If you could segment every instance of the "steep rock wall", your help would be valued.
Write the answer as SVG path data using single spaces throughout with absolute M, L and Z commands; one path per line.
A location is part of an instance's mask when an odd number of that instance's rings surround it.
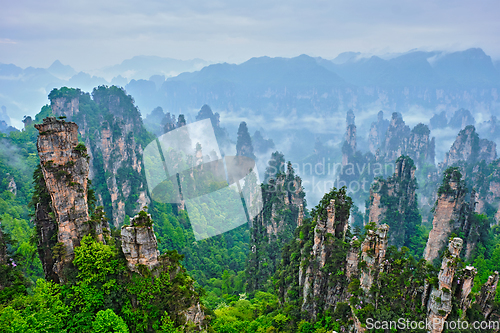
M 39 132 L 37 146 L 44 180 L 47 191 L 50 196 L 51 207 L 57 227 L 57 234 L 58 246 L 56 254 L 52 248 L 52 256 L 57 258 L 53 269 L 60 279 L 64 278 L 62 270 L 74 257 L 74 248 L 80 244 L 81 239 L 91 231 L 91 227 L 89 223 L 88 198 L 88 180 L 89 168 L 85 145 L 78 144 L 78 126 L 74 123 L 54 118 L 45 118 L 41 124 L 35 126 Z M 40 233 L 47 235 L 41 239 L 42 243 L 46 237 L 53 233 L 47 218 L 47 207 L 38 207 L 37 215 L 39 221 L 48 228 Z M 103 230 L 103 225 L 96 223 L 94 232 L 100 241 L 104 241 Z
M 447 242 L 447 240 L 453 231 L 458 229 L 462 225 L 463 218 L 466 214 L 466 189 L 461 177 L 461 175 L 457 169 L 451 170 L 446 175 L 438 192 L 439 196 L 435 206 L 433 220 L 433 229 L 430 231 L 428 240 L 424 252 L 424 257 L 427 261 L 432 262 L 439 256 L 439 252 L 443 249 Z
M 493 310 L 493 306 L 492 302 L 496 295 L 496 290 L 498 285 L 499 279 L 499 274 L 496 270 L 493 275 L 489 276 L 487 282 L 482 286 L 480 295 L 477 297 L 476 302 L 480 307 L 485 318 L 488 319 Z
M 474 126 L 470 125 L 460 131 L 456 139 L 450 149 L 448 153 L 446 153 L 444 161 L 439 164 L 439 169 L 443 171 L 447 168 L 464 162 L 470 164 L 476 163 L 484 159 L 487 165 L 497 158 L 496 145 L 494 142 L 484 139 L 480 139 Z
M 463 245 L 463 240 L 459 238 L 453 238 L 449 243 L 448 250 L 443 259 L 438 277 L 438 287 L 433 287 L 427 304 L 427 309 L 428 313 L 427 318 L 431 325 L 430 333 L 439 333 L 443 331 L 445 321 L 452 310 L 452 285 L 457 268 L 457 262 L 459 259 L 459 255 Z
M 305 247 L 302 251 L 301 263 L 299 269 L 299 287 L 301 291 L 303 301 L 301 305 L 303 311 L 308 312 L 314 319 L 324 306 L 332 306 L 347 299 L 346 279 L 337 279 L 331 272 L 332 266 L 346 274 L 347 264 L 345 256 L 341 262 L 337 262 L 334 258 L 337 254 L 339 245 L 344 242 L 348 226 L 349 213 L 346 209 L 350 208 L 350 201 L 341 190 L 334 196 L 328 196 L 324 197 L 317 212 L 315 220 L 315 226 L 311 235 L 312 246 L 309 253 Z
M 295 176 L 293 169 L 289 163 L 287 171 L 269 179 L 267 184 L 262 186 L 262 196 L 263 204 L 262 209 L 252 222 L 250 244 L 250 252 L 247 261 L 246 269 L 248 278 L 248 290 L 255 290 L 263 287 L 269 283 L 268 279 L 274 274 L 281 259 L 281 253 L 283 246 L 293 238 L 294 232 L 297 226 L 301 225 L 304 218 L 305 195 L 300 177 Z
M 415 167 L 412 159 L 408 157 L 399 157 L 396 162 L 394 175 L 385 179 L 376 179 L 370 189 L 369 210 L 369 223 L 374 223 L 378 225 L 385 223 L 390 226 L 389 239 L 389 244 L 399 247 L 404 246 L 409 246 L 409 239 L 414 233 L 421 221 L 417 205 L 417 197 L 415 193 L 417 186 L 417 182 L 415 174 Z
M 96 196 L 100 205 L 104 205 L 106 213 L 110 218 L 112 224 L 117 227 L 124 221 L 126 215 L 132 216 L 151 201 L 147 192 L 142 160 L 143 146 L 147 144 L 148 136 L 142 124 L 140 114 L 134 105 L 131 97 L 126 95 L 122 89 L 115 87 L 109 88 L 102 86 L 95 89 L 92 94 L 93 98 L 77 89 L 72 89 L 70 93 L 60 94 L 55 89 L 51 95 L 51 106 L 55 115 L 64 116 L 78 124 L 80 134 L 88 148 L 90 159 L 89 177 L 96 185 Z

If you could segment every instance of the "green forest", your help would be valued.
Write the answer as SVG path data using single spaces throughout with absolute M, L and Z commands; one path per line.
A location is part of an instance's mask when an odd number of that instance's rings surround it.
M 0 135 L 0 332 L 219 332 L 224 333 L 259 332 L 390 332 L 384 329 L 367 329 L 366 324 L 368 318 L 391 321 L 401 318 L 424 322 L 433 310 L 448 321 L 459 320 L 475 321 L 500 319 L 500 294 L 487 283 L 500 269 L 500 227 L 495 220 L 496 211 L 490 203 L 481 215 L 465 204 L 476 193 L 487 193 L 489 184 L 499 179 L 500 164 L 479 162 L 449 167 L 440 174 L 435 189 L 435 205 L 430 214 L 440 214 L 440 200 L 460 202 L 463 208 L 455 214 L 438 257 L 431 261 L 424 260 L 424 250 L 433 226 L 431 221 L 424 224 L 418 206 L 418 179 L 394 175 L 374 180 L 383 184 L 379 193 L 383 216 L 379 223 L 369 222 L 370 209 L 360 212 L 345 188 L 332 188 L 318 203 L 306 202 L 300 179 L 280 152 L 273 153 L 262 186 L 263 208 L 253 221 L 213 237 L 197 241 L 188 214 L 219 214 L 208 200 L 206 212 L 187 211 L 178 204 L 151 200 L 141 208 L 138 202 L 146 183 L 145 170 L 134 166 L 142 161 L 142 150 L 156 138 L 144 128 L 132 98 L 121 88 L 100 86 L 90 94 L 69 88 L 54 89 L 49 96 L 53 104 L 43 106 L 34 119 L 21 131 Z M 46 241 L 52 248 L 42 248 L 43 236 L 37 222 L 37 207 L 53 205 L 46 182 L 47 172 L 37 149 L 38 130 L 34 127 L 48 117 L 53 117 L 55 122 L 85 124 L 78 133 L 79 144 L 74 148 L 87 163 L 91 163 L 94 173 L 88 189 L 89 230 L 74 248 L 74 256 L 56 282 L 49 274 L 42 254 L 51 253 L 50 262 L 64 262 L 66 253 L 56 236 Z M 153 229 L 159 253 L 154 269 L 140 264 L 130 269 L 121 234 L 124 227 Z M 108 142 L 125 145 L 126 159 L 111 149 L 109 161 L 99 148 L 104 128 L 111 133 Z M 70 119 L 53 111 L 54 101 L 79 100 L 79 113 Z M 254 154 L 246 124 L 239 127 L 237 147 L 243 150 L 242 156 Z M 460 237 L 464 245 L 457 257 L 448 251 L 448 242 Z M 450 267 L 455 275 L 448 287 L 443 287 L 440 272 Z M 203 176 L 199 167 L 181 181 L 197 183 Z M 409 156 L 402 156 L 395 163 L 406 163 L 409 175 L 417 168 Z M 463 289 L 471 265 L 475 268 L 470 290 Z M 120 207 L 113 200 L 122 201 L 125 214 L 120 222 L 114 220 Z M 97 225 L 109 225 L 109 231 L 100 240 Z M 55 225 L 58 217 L 50 210 L 47 218 Z M 206 186 L 224 187 L 207 180 Z M 112 184 L 119 184 L 115 199 Z M 449 311 L 434 304 L 448 304 Z M 125 130 L 138 119 L 130 133 Z M 200 194 L 211 190 L 198 187 Z M 371 204 L 370 199 L 365 197 L 367 209 Z M 164 183 L 165 188 L 173 188 L 172 183 Z M 452 328 L 442 332 L 459 332 Z

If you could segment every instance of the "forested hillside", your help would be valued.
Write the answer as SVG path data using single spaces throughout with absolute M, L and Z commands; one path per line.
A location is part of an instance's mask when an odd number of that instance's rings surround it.
M 463 126 L 441 165 L 434 166 L 435 141 L 424 123 L 410 129 L 396 112 L 386 124 L 382 116 L 369 133 L 373 152 L 361 153 L 357 148 L 354 112 L 348 112 L 342 157 L 320 145 L 308 158 L 321 160 L 322 156 L 341 158 L 343 166 L 358 163 L 383 163 L 394 166 L 391 173 L 375 175 L 360 171 L 342 177 L 347 182 L 369 179 L 367 193 L 357 192 L 351 197 L 347 187 L 330 187 L 318 202 L 308 202 L 303 179 L 297 175 L 293 162 L 277 150 L 267 157 L 264 182 L 249 190 L 250 178 L 241 187 L 241 204 L 247 213 L 251 210 L 243 194 L 262 194 L 262 208 L 247 223 L 204 240 L 190 222 L 196 212 L 187 206 L 185 198 L 228 188 L 229 183 L 209 173 L 201 144 L 181 158 L 167 151 L 173 162 L 194 161 L 192 168 L 160 183 L 162 190 L 171 191 L 184 183 L 178 202 L 161 201 L 154 189 L 148 189 L 145 148 L 160 135 L 184 128 L 189 123 L 182 114 L 174 115 L 158 110 L 146 123 L 156 134 L 148 132 L 132 97 L 119 87 L 99 86 L 89 94 L 73 88 L 54 89 L 49 96 L 51 104 L 43 106 L 35 118 L 26 121 L 24 130 L 0 135 L 0 327 L 2 332 L 327 332 L 390 332 L 370 326 L 371 319 L 454 322 L 500 320 L 500 296 L 497 292 L 500 267 L 500 164 L 494 143 L 478 136 L 473 126 Z M 234 145 L 237 157 L 257 159 L 275 145 L 259 133 L 252 137 L 245 121 L 232 136 L 221 126 L 219 116 L 204 104 L 195 119 L 209 119 L 224 157 Z M 231 215 L 206 204 L 207 218 Z M 430 332 L 454 332 L 459 330 L 447 327 L 433 327 Z

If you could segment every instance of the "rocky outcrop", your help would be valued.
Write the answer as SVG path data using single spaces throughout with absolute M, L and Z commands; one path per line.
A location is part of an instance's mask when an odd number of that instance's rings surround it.
M 70 119 L 77 115 L 79 111 L 79 96 L 74 97 L 72 96 L 65 96 L 63 97 L 58 97 L 51 100 L 51 104 L 52 112 L 57 116 L 64 116 Z
M 489 165 L 476 165 L 473 169 L 472 183 L 475 184 L 476 191 L 476 195 L 475 199 L 477 203 L 474 210 L 479 214 L 485 214 L 489 211 L 496 211 L 495 215 L 495 219 L 498 224 L 500 221 L 500 203 L 498 199 L 500 198 L 500 167 L 499 167 L 493 163 Z
M 474 279 L 478 271 L 472 266 L 466 266 L 464 270 L 463 269 L 462 279 L 458 279 L 457 283 L 459 287 L 459 291 L 460 308 L 462 311 L 462 319 L 465 318 L 467 309 L 469 309 L 472 301 L 471 294 L 472 288 L 474 284 Z
M 496 295 L 496 290 L 498 285 L 499 279 L 499 274 L 496 270 L 493 275 L 489 276 L 487 282 L 482 286 L 480 295 L 476 299 L 476 303 L 480 306 L 482 313 L 486 319 L 488 319 L 493 310 L 493 301 Z
M 48 210 L 50 207 L 39 202 L 36 207 L 35 219 L 35 223 L 37 231 L 37 246 L 39 257 L 41 262 L 45 277 L 48 281 L 59 282 L 59 277 L 54 268 L 56 260 L 53 255 L 52 250 L 57 243 L 57 224 L 52 216 L 50 216 Z
M 17 194 L 17 185 L 15 182 L 14 177 L 7 173 L 7 179 L 8 181 L 7 190 L 13 194 L 15 197 Z
M 347 294 L 346 285 L 338 281 L 335 283 L 330 283 L 334 278 L 326 267 L 328 264 L 332 265 L 332 261 L 331 257 L 335 255 L 337 245 L 336 240 L 344 242 L 348 225 L 349 212 L 344 210 L 347 206 L 346 198 L 341 191 L 335 198 L 329 198 L 329 204 L 320 211 L 315 219 L 315 226 L 313 234 L 312 245 L 310 256 L 306 252 L 302 252 L 303 256 L 299 268 L 299 287 L 301 291 L 303 301 L 301 309 L 307 312 L 311 317 L 315 318 L 322 308 L 329 306 L 335 306 L 336 303 L 347 300 Z M 344 274 L 347 268 L 346 257 L 341 263 Z
M 385 134 L 385 138 L 381 145 L 381 149 L 376 153 L 378 162 L 392 162 L 401 156 L 405 155 L 411 157 L 418 168 L 427 164 L 434 165 L 435 155 L 435 138 L 431 138 L 428 126 L 421 123 L 417 124 L 412 130 L 406 125 L 401 115 L 397 113 L 393 113 L 391 121 Z
M 439 164 L 439 168 L 443 170 L 450 166 L 458 165 L 464 163 L 471 164 L 479 162 L 483 160 L 488 164 L 497 158 L 496 145 L 494 142 L 484 139 L 479 139 L 479 137 L 474 126 L 470 125 L 460 131 L 456 139 L 450 149 L 448 153 L 446 153 L 444 161 Z
M 262 198 L 263 202 L 262 209 L 255 217 L 252 222 L 250 244 L 250 252 L 248 258 L 246 270 L 248 278 L 248 290 L 254 290 L 259 289 L 269 283 L 268 279 L 273 275 L 281 259 L 281 251 L 284 245 L 293 239 L 295 229 L 302 224 L 304 217 L 305 194 L 300 177 L 294 176 L 294 170 L 289 162 L 286 173 L 280 173 L 273 178 L 268 179 L 268 184 L 263 185 L 262 190 Z
M 346 166 L 349 162 L 349 157 L 353 155 L 356 151 L 357 147 L 356 138 L 356 133 L 355 116 L 352 110 L 348 110 L 346 117 L 346 132 L 344 136 L 344 141 L 345 141 L 344 145 L 342 149 L 342 164 Z
M 360 285 L 366 294 L 369 294 L 370 289 L 372 286 L 375 278 L 381 270 L 383 272 L 383 263 L 384 261 L 388 243 L 388 235 L 389 227 L 387 224 L 383 224 L 375 230 L 368 230 L 365 239 L 362 244 L 360 258 L 362 263 L 363 263 L 360 274 Z
M 345 138 L 344 144 L 342 148 L 342 165 L 346 165 L 350 162 L 350 157 L 352 157 L 356 151 L 356 128 L 355 124 L 349 124 L 346 129 Z
M 60 88 L 60 90 L 54 89 L 49 96 L 53 113 L 58 116 L 63 116 L 79 125 L 79 133 L 88 148 L 87 154 L 91 157 L 89 177 L 95 184 L 105 184 L 96 188 L 96 196 L 99 204 L 103 206 L 113 225 L 117 227 L 124 221 L 126 215 L 132 216 L 151 201 L 147 192 L 142 160 L 142 150 L 147 141 L 148 134 L 143 126 L 140 114 L 134 105 L 132 98 L 119 88 L 102 86 L 95 89 L 92 94 L 93 98 L 77 89 Z
M 385 179 L 379 179 L 375 180 L 370 190 L 369 208 L 369 223 L 374 223 L 379 226 L 383 223 L 387 223 L 390 227 L 389 240 L 389 244 L 399 247 L 408 246 L 410 236 L 414 234 L 416 228 L 420 225 L 421 221 L 420 215 L 418 211 L 417 198 L 415 191 L 417 187 L 417 181 L 415 175 L 415 167 L 412 159 L 406 156 L 398 158 L 396 162 L 395 171 L 394 175 Z
M 143 265 L 151 270 L 158 265 L 158 261 L 159 253 L 157 245 L 157 240 L 153 228 L 151 216 L 143 211 L 142 211 L 132 219 L 129 226 L 125 225 L 121 227 L 121 247 L 127 261 L 127 265 L 130 270 L 133 271 L 139 272 L 139 265 Z
M 380 157 L 385 161 L 394 161 L 403 154 L 404 150 L 403 141 L 408 138 L 411 132 L 409 127 L 405 123 L 402 118 L 400 114 L 394 112 L 388 128 L 385 134 L 385 138 L 382 144 L 382 154 Z
M 377 155 L 377 150 L 382 144 L 384 140 L 386 132 L 389 126 L 389 121 L 384 118 L 383 111 L 379 111 L 377 118 L 377 122 L 373 122 L 370 129 L 368 142 L 369 146 L 369 150 L 373 155 Z
M 211 119 L 212 127 L 218 143 L 220 145 L 220 149 L 223 150 L 230 142 L 229 135 L 226 130 L 226 129 L 220 126 L 220 113 L 213 113 L 212 109 L 208 105 L 204 104 L 201 108 L 196 117 L 196 120 L 199 121 L 205 119 Z
M 57 258 L 53 268 L 54 272 L 58 275 L 60 280 L 64 280 L 63 268 L 74 259 L 74 248 L 79 245 L 82 238 L 91 232 L 91 228 L 95 227 L 92 231 L 100 241 L 104 241 L 103 230 L 103 225 L 99 223 L 92 226 L 88 222 L 90 218 L 87 204 L 89 167 L 86 147 L 78 141 L 78 127 L 75 123 L 67 122 L 53 118 L 45 118 L 42 124 L 34 125 L 39 132 L 37 147 L 40 159 L 41 169 L 48 194 L 50 195 L 51 211 L 54 215 L 54 219 L 57 224 L 57 246 L 51 249 L 53 257 Z M 38 207 L 37 217 L 42 225 L 46 224 L 48 207 Z M 52 233 L 52 228 L 48 226 L 48 230 L 41 232 L 48 235 Z
M 251 138 L 249 134 L 246 122 L 241 122 L 239 126 L 237 137 L 236 152 L 236 156 L 243 156 L 251 158 L 255 160 L 256 158 L 254 154 L 254 151 Z
M 433 220 L 433 227 L 429 234 L 429 237 L 424 252 L 424 258 L 430 262 L 439 257 L 439 253 L 445 246 L 449 237 L 453 231 L 457 231 L 464 226 L 464 219 L 467 214 L 466 210 L 468 206 L 466 202 L 466 190 L 465 185 L 462 180 L 460 172 L 456 169 L 451 168 L 447 170 L 441 186 L 438 191 L 438 199 L 435 205 Z
M 204 311 L 202 308 L 200 303 L 198 302 L 190 307 L 185 311 L 183 313 L 185 317 L 186 322 L 193 324 L 197 329 L 201 331 L 205 326 L 206 328 L 206 316 Z
M 430 333 L 439 333 L 443 331 L 445 321 L 452 309 L 452 285 L 457 268 L 457 263 L 459 259 L 459 255 L 463 245 L 463 240 L 459 238 L 454 238 L 449 241 L 448 250 L 443 259 L 438 277 L 438 287 L 433 286 L 427 305 L 427 309 L 428 313 L 427 318 L 431 326 Z
M 380 225 L 386 214 L 387 208 L 386 206 L 381 204 L 382 195 L 380 192 L 383 180 L 375 180 L 373 185 L 370 190 L 369 205 L 368 217 L 369 221 L 375 223 L 376 225 Z
M 426 164 L 434 165 L 435 161 L 435 138 L 430 136 L 430 131 L 427 125 L 420 123 L 415 126 L 412 130 L 409 137 L 404 143 L 404 150 L 405 154 L 411 157 L 415 162 L 418 167 L 422 166 Z
M 461 108 L 461 109 L 456 110 L 449 121 L 448 126 L 452 128 L 461 129 L 462 129 L 469 125 L 474 125 L 475 121 L 475 120 L 470 111 L 466 109 Z

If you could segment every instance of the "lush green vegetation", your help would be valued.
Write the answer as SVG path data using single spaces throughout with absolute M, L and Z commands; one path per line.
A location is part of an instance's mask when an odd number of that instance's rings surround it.
M 321 333 L 346 330 L 354 324 L 354 314 L 362 323 L 368 318 L 425 320 L 427 309 L 420 303 L 424 285 L 436 285 L 438 268 L 419 259 L 427 238 L 427 230 L 422 227 L 416 199 L 411 204 L 397 196 L 389 196 L 386 188 L 381 188 L 382 204 L 388 208 L 385 221 L 395 235 L 404 234 L 397 247 L 389 247 L 385 256 L 384 269 L 376 272 L 372 286 L 367 292 L 361 287 L 359 275 L 348 278 L 345 271 L 348 253 L 358 248 L 375 225 L 363 226 L 363 215 L 348 196 L 345 189 L 332 189 L 309 214 L 306 210 L 302 226 L 295 228 L 298 207 L 283 202 L 293 200 L 295 175 L 280 152 L 274 153 L 266 171 L 266 183 L 261 187 L 265 206 L 252 230 L 243 225 L 213 237 L 197 241 L 210 226 L 210 217 L 201 230 L 195 230 L 183 205 L 153 201 L 148 206 L 151 217 L 144 211 L 140 212 L 141 226 L 153 226 L 158 239 L 161 264 L 152 272 L 140 265 L 136 273 L 127 268 L 117 231 L 113 229 L 105 244 L 96 241 L 90 232 L 75 249 L 75 256 L 66 281 L 58 283 L 46 280 L 38 256 L 33 217 L 35 204 L 42 203 L 48 207 L 50 202 L 36 152 L 37 130 L 30 124 L 22 131 L 0 136 L 0 217 L 3 231 L 0 238 L 0 257 L 5 258 L 0 266 L 0 332 L 188 332 L 196 328 L 186 324 L 183 311 L 200 298 L 206 315 L 206 330 L 212 332 L 288 332 Z M 119 192 L 119 198 L 125 200 L 126 225 L 137 210 L 137 199 L 146 174 L 132 167 L 134 158 L 142 158 L 135 150 L 128 150 L 113 175 L 111 169 L 121 158 L 114 152 L 106 162 L 96 144 L 99 131 L 108 130 L 112 141 L 122 140 L 130 147 L 136 144 L 144 148 L 153 138 L 143 128 L 132 98 L 118 87 L 97 87 L 91 95 L 76 89 L 64 88 L 52 91 L 48 98 L 78 98 L 80 112 L 70 120 L 87 124 L 87 129 L 77 150 L 91 155 L 95 171 L 93 187 L 89 193 L 90 223 L 96 224 L 111 216 L 112 206 L 108 182 L 113 176 L 118 184 L 128 184 L 131 189 L 129 197 Z M 474 265 L 478 271 L 471 296 L 478 298 L 481 286 L 494 271 L 500 271 L 500 227 L 493 225 L 496 199 L 486 205 L 484 214 L 463 211 L 473 231 L 468 234 L 455 230 L 451 237 L 459 236 L 476 247 L 468 260 L 457 260 L 458 277 L 466 265 Z M 500 181 L 498 164 L 483 163 L 447 169 L 437 194 L 458 195 L 449 182 L 457 182 L 459 191 L 477 191 L 482 198 L 490 194 L 490 185 Z M 328 206 L 334 198 L 336 212 L 334 226 L 340 230 L 343 222 L 352 217 L 352 231 L 325 235 L 326 263 L 319 269 L 314 247 L 317 221 L 326 219 Z M 226 187 L 212 178 L 202 179 L 205 175 L 195 168 L 192 174 L 180 175 L 185 195 L 197 197 Z M 318 285 L 322 293 L 315 299 L 304 299 L 304 287 L 299 278 L 301 270 L 308 268 L 322 278 Z M 214 203 L 223 198 L 214 198 L 199 206 L 208 209 L 198 214 L 205 216 L 231 216 L 235 212 L 215 210 Z M 274 216 L 274 221 L 285 227 L 271 236 L 255 225 L 259 218 L 269 222 Z M 246 126 L 241 126 L 239 148 L 249 154 L 251 142 Z M 476 304 L 465 315 L 468 320 L 484 320 Z M 362 163 L 372 161 L 372 156 L 350 152 L 351 161 Z M 44 117 L 53 115 L 50 106 L 44 106 L 33 122 L 40 123 Z M 49 240 L 55 257 L 63 255 L 63 247 L 54 239 Z M 339 300 L 333 305 L 321 296 L 334 289 Z M 458 302 L 454 301 L 450 320 L 463 317 Z M 124 119 L 138 126 L 124 137 Z M 421 135 L 428 134 L 427 126 L 417 126 L 413 131 Z M 357 269 L 366 273 L 369 268 L 366 262 L 359 262 Z M 400 183 L 399 188 L 417 189 L 416 180 L 414 184 Z M 500 310 L 500 295 L 498 293 L 492 308 Z M 465 183 L 461 174 L 474 175 Z M 168 179 L 164 185 L 167 190 L 174 187 Z M 355 174 L 354 179 L 371 175 Z M 196 216 L 196 211 L 190 211 L 190 217 Z M 97 207 L 97 198 L 104 207 Z M 231 201 L 231 208 L 240 203 Z M 406 207 L 402 214 L 398 206 Z M 271 190 L 282 186 L 285 190 Z M 185 123 L 183 116 L 178 122 Z

